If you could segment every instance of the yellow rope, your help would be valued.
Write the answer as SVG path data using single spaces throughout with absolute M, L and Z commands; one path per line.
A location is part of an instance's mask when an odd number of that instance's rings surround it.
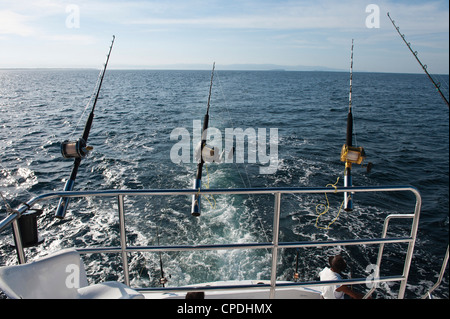
M 213 201 L 214 201 L 214 205 L 213 205 L 208 197 L 208 195 L 202 195 L 203 197 L 207 199 L 207 200 L 210 204 L 211 208 L 214 209 L 216 208 L 216 201 L 213 195 L 212 194 L 210 195 Z M 206 189 L 209 189 L 209 176 L 207 164 L 205 162 L 205 166 L 207 175 L 207 180 Z M 200 189 L 199 190 L 200 192 Z
M 339 210 L 337 216 L 329 223 L 327 227 L 324 227 L 318 226 L 318 222 L 320 217 L 328 212 L 330 206 L 328 198 L 327 193 L 325 193 L 325 197 L 326 199 L 327 205 L 321 203 L 316 205 L 316 213 L 320 214 L 316 218 L 315 226 L 316 228 L 328 230 L 329 228 L 338 218 L 342 209 L 343 203 L 344 205 L 344 199 L 342 202 L 339 208 Z M 335 193 L 337 192 L 337 188 L 336 184 L 337 184 L 339 180 L 339 176 L 335 184 L 327 184 L 326 187 L 331 186 L 335 188 Z M 325 208 L 323 212 L 321 213 L 318 212 L 318 208 L 319 206 L 323 206 Z

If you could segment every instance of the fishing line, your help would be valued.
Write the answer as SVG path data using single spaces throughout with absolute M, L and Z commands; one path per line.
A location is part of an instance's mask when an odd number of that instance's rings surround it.
M 97 88 L 99 84 L 100 78 L 101 80 L 102 70 L 100 70 L 100 72 L 98 75 L 96 83 L 93 91 L 91 96 L 84 109 L 75 126 L 73 131 L 72 132 L 69 136 L 69 139 L 73 138 L 72 137 L 75 133 L 76 132 L 79 125 L 91 103 L 92 100 L 96 94 Z
M 225 109 L 228 114 L 228 119 L 231 121 L 232 127 L 235 127 L 234 121 L 232 117 L 230 112 L 229 107 L 223 88 L 218 71 L 216 71 L 216 75 L 218 83 L 222 96 L 225 105 Z M 263 225 L 261 216 L 259 215 L 256 203 L 254 199 L 252 194 L 248 194 L 248 197 L 252 203 L 255 208 L 254 212 L 255 212 L 256 216 L 267 242 L 271 242 Z M 245 188 L 252 188 L 252 186 L 249 178 L 249 174 L 245 165 L 243 165 L 244 167 L 245 174 L 247 178 L 248 183 L 248 187 L 247 185 L 236 162 L 233 161 L 237 171 L 243 184 Z

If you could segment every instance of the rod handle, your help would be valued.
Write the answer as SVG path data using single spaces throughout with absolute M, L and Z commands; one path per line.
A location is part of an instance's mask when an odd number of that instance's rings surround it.
M 200 206 L 201 202 L 201 195 L 197 194 L 192 195 L 192 203 L 191 212 L 192 216 L 196 216 L 196 217 L 200 216 L 201 212 Z M 200 190 L 201 186 L 201 180 L 199 179 L 194 179 L 194 189 L 199 190 Z
M 69 201 L 69 198 L 67 197 L 63 197 L 65 198 L 60 198 L 60 199 L 55 216 L 56 217 L 60 219 L 63 219 L 65 216 Z M 65 186 L 64 191 L 72 191 L 74 184 L 75 181 L 71 179 L 70 179 L 66 182 Z

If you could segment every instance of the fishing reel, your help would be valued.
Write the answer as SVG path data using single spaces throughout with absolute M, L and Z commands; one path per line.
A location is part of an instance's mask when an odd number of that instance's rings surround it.
M 369 174 L 371 170 L 373 166 L 374 165 L 370 162 L 369 162 L 365 165 L 361 164 L 366 157 L 366 155 L 363 147 L 354 147 L 344 144 L 341 150 L 341 155 L 340 159 L 341 161 L 346 163 L 346 167 L 351 167 L 352 164 L 357 164 L 362 166 L 360 167 L 366 167 L 367 174 L 368 172 Z
M 342 162 L 351 163 L 361 164 L 362 162 L 365 158 L 365 152 L 363 148 L 361 147 L 354 147 L 344 144 L 341 150 L 341 160 Z
M 221 153 L 219 148 L 214 146 L 205 145 L 202 150 L 201 145 L 201 143 L 199 143 L 195 150 L 195 160 L 199 163 L 203 158 L 203 162 L 210 163 L 221 163 L 224 152 L 224 149 Z
M 66 141 L 62 142 L 61 147 L 61 152 L 64 158 L 68 158 L 66 159 L 73 158 L 84 158 L 89 152 L 93 150 L 93 147 L 89 146 L 86 146 L 86 141 L 82 138 L 79 139 L 79 140 L 75 142 L 71 141 Z
M 164 286 L 168 281 L 169 280 L 165 277 L 164 277 L 160 278 L 160 279 L 159 283 Z

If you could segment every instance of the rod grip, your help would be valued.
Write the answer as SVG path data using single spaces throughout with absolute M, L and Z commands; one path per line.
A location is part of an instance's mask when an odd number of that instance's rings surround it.
M 196 217 L 200 216 L 201 212 L 200 206 L 201 200 L 201 195 L 197 194 L 192 195 L 192 203 L 191 212 L 192 216 L 196 216 Z M 201 187 L 201 180 L 199 179 L 194 179 L 194 188 L 195 190 L 199 190 Z
M 344 192 L 344 210 L 347 211 L 352 211 L 353 209 L 353 197 L 351 192 Z M 346 172 L 344 178 L 344 187 L 352 187 L 352 181 L 351 170 L 350 168 L 346 168 Z
M 56 217 L 60 219 L 63 219 L 65 216 L 69 201 L 69 198 L 67 197 L 63 198 L 60 198 L 60 199 L 55 216 Z M 75 181 L 71 179 L 70 179 L 66 182 L 65 186 L 64 191 L 72 191 L 74 184 Z

